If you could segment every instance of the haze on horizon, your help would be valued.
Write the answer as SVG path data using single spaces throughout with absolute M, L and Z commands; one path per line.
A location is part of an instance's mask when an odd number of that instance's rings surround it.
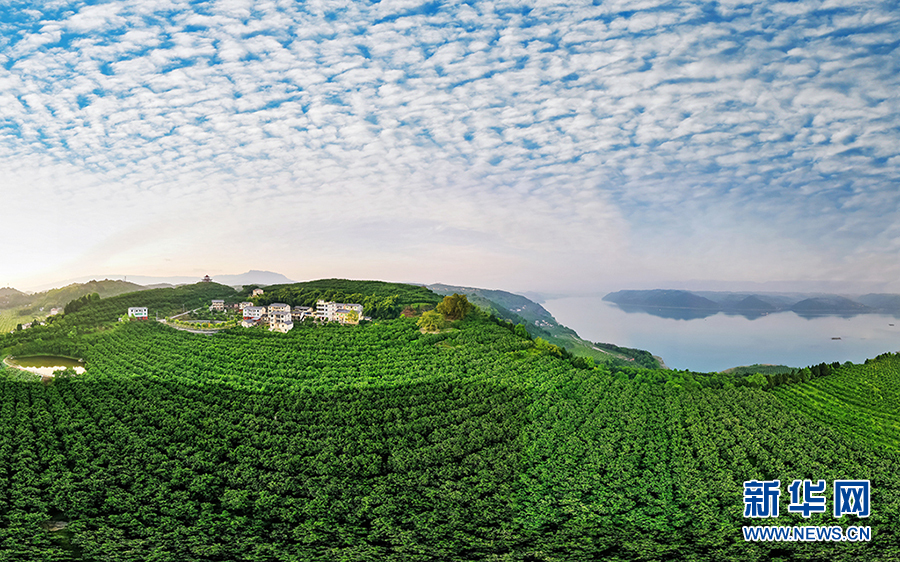
M 791 3 L 623 2 L 346 2 L 132 0 L 111 2 L 4 3 L 0 12 L 0 180 L 5 226 L 1 283 L 25 290 L 57 280 L 103 275 L 196 276 L 271 270 L 297 280 L 340 277 L 447 283 L 523 291 L 574 292 L 608 288 L 754 288 L 900 292 L 900 55 L 900 13 L 895 2 L 804 1 Z

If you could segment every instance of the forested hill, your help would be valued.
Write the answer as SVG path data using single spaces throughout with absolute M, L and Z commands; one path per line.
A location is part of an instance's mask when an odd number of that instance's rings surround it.
M 29 295 L 10 287 L 3 288 L 0 288 L 0 309 L 9 308 L 15 306 L 20 306 L 23 304 L 27 304 Z
M 9 288 L 0 290 L 0 332 L 12 331 L 17 325 L 45 319 L 50 313 L 51 309 L 56 307 L 61 308 L 73 300 L 94 294 L 102 298 L 112 297 L 120 294 L 144 290 L 145 287 L 121 280 L 113 280 L 105 279 L 73 284 L 33 294 L 28 294 Z
M 617 304 L 638 306 L 680 308 L 707 309 L 720 309 L 721 305 L 709 299 L 681 290 L 651 290 L 647 291 L 623 290 L 606 295 L 603 299 Z
M 868 421 L 844 433 L 839 419 L 857 417 L 858 392 L 848 399 L 826 379 L 854 384 L 861 393 L 868 385 L 896 386 L 899 359 L 894 356 L 788 386 L 804 407 L 782 401 L 783 385 L 769 391 L 747 386 L 679 385 L 685 373 L 603 365 L 587 369 L 512 326 L 475 311 L 432 335 L 420 332 L 416 318 L 385 319 L 357 326 L 301 324 L 286 334 L 239 328 L 211 336 L 176 331 L 156 322 L 107 322 L 108 314 L 129 302 L 124 296 L 89 302 L 59 323 L 0 337 L 0 349 L 33 353 L 63 351 L 85 360 L 84 375 L 61 375 L 47 385 L 0 371 L 0 560 L 385 561 L 486 560 L 565 562 L 576 560 L 896 560 L 900 554 L 900 458 L 887 443 L 869 439 L 863 426 L 882 423 L 879 408 L 893 408 L 896 392 L 867 397 Z M 808 519 L 787 511 L 788 482 L 803 479 L 870 479 L 872 511 L 868 518 L 815 513 Z M 872 526 L 871 542 L 745 543 L 741 527 L 754 524 Z M 743 518 L 742 483 L 753 479 L 782 481 L 780 517 L 764 520 Z M 230 289 L 213 283 L 133 294 L 152 306 L 173 308 L 217 295 L 227 298 Z M 821 420 L 810 416 L 823 389 L 837 417 Z M 63 533 L 48 532 L 51 519 L 68 525 Z
M 7 342 L 30 341 L 37 339 L 55 341 L 54 345 L 68 345 L 70 340 L 61 336 L 72 330 L 76 333 L 108 328 L 127 313 L 128 307 L 147 307 L 151 318 L 157 317 L 162 318 L 195 308 L 208 307 L 212 299 L 229 299 L 233 301 L 238 299 L 242 296 L 233 288 L 215 283 L 199 283 L 192 285 L 185 285 L 173 288 L 159 288 L 126 293 L 106 298 L 99 298 L 96 294 L 83 296 L 66 304 L 67 313 L 46 318 L 46 325 L 33 327 L 27 330 L 11 333 L 6 336 Z
M 685 309 L 714 313 L 718 311 L 742 314 L 761 314 L 789 310 L 801 315 L 806 314 L 855 314 L 876 312 L 889 313 L 900 313 L 900 295 L 882 294 L 872 294 L 857 296 L 850 296 L 826 294 L 780 293 L 753 293 L 670 290 L 621 290 L 607 294 L 602 299 L 626 307 Z
M 366 298 L 381 302 L 389 299 L 389 307 L 418 307 L 423 305 L 433 307 L 442 299 L 433 292 L 422 286 L 379 281 L 336 279 L 323 279 L 312 281 L 268 286 L 264 287 L 264 295 L 253 299 L 257 304 L 265 305 L 275 302 L 281 302 L 293 305 L 314 306 L 318 299 L 363 304 Z
M 129 292 L 144 290 L 143 286 L 120 280 L 105 280 L 94 280 L 83 283 L 74 283 L 67 286 L 33 294 L 26 294 L 15 290 L 5 289 L 6 293 L 0 293 L 0 308 L 24 307 L 23 314 L 31 314 L 54 307 L 62 307 L 67 303 L 82 296 L 96 293 L 102 298 L 109 297 Z
M 426 287 L 440 295 L 463 294 L 474 304 L 502 319 L 524 327 L 532 337 L 539 337 L 568 350 L 576 356 L 589 357 L 598 362 L 626 365 L 633 364 L 649 368 L 658 368 L 662 366 L 659 360 L 647 351 L 638 349 L 621 347 L 610 343 L 597 343 L 584 340 L 572 329 L 558 323 L 552 315 L 540 305 L 523 296 L 505 291 L 441 284 L 433 284 Z

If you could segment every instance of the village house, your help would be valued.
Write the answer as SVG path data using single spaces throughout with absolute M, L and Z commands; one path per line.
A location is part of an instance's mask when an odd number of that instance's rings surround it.
M 211 305 L 209 309 L 211 311 L 225 311 L 225 305 L 224 300 L 213 299 Z
M 129 318 L 133 318 L 141 320 L 146 320 L 148 317 L 148 307 L 129 307 L 127 314 Z
M 316 307 L 316 316 L 321 319 L 329 321 L 338 321 L 342 323 L 358 323 L 359 319 L 363 319 L 363 307 L 361 304 L 349 303 L 339 303 L 321 300 L 318 300 Z M 356 320 L 352 320 L 353 315 L 355 311 Z
M 243 308 L 242 317 L 242 327 L 251 327 L 256 325 L 264 319 L 266 315 L 266 307 L 260 306 L 248 306 Z
M 293 328 L 292 316 L 290 310 L 286 311 L 282 310 L 269 311 L 269 330 L 285 333 Z
M 268 307 L 268 312 L 285 312 L 290 313 L 291 309 L 290 305 L 283 303 L 271 303 Z
M 283 303 L 273 303 L 268 306 L 269 331 L 278 331 L 284 333 L 293 328 L 292 318 L 292 314 L 290 305 Z
M 355 303 L 338 303 L 319 300 L 316 309 L 304 306 L 291 306 L 285 303 L 272 303 L 267 306 L 254 306 L 248 302 L 243 302 L 239 305 L 242 311 L 242 326 L 247 328 L 263 324 L 268 324 L 269 330 L 285 333 L 293 328 L 294 323 L 302 322 L 306 318 L 311 317 L 320 321 L 336 321 L 342 324 L 358 324 L 359 320 L 364 319 L 362 314 L 363 306 Z
M 299 306 L 294 306 L 291 312 L 292 316 L 292 320 L 296 323 L 297 322 L 301 322 L 308 316 L 313 316 L 313 310 L 311 307 Z
M 252 290 L 251 298 L 252 297 L 262 296 L 264 293 L 263 289 L 259 288 Z

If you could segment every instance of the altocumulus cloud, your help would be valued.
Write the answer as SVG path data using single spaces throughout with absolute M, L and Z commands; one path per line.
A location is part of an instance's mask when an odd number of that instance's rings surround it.
M 899 235 L 896 218 L 900 194 L 900 66 L 898 2 L 491 2 L 349 1 L 189 2 L 144 0 L 103 3 L 78 2 L 6 3 L 0 9 L 0 149 L 8 227 L 31 233 L 29 246 L 17 245 L 22 276 L 44 264 L 72 269 L 160 269 L 163 256 L 175 257 L 168 267 L 268 267 L 298 277 L 337 274 L 499 283 L 519 275 L 513 286 L 586 285 L 599 276 L 741 279 L 847 277 L 896 278 Z

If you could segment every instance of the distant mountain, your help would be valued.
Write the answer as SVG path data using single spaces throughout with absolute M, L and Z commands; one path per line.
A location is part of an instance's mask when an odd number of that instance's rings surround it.
M 245 273 L 236 275 L 221 275 L 211 276 L 214 281 L 225 285 L 234 286 L 250 285 L 253 284 L 266 286 L 268 285 L 287 284 L 296 282 L 279 273 L 267 271 L 252 270 Z
M 181 276 L 157 276 L 109 274 L 105 275 L 85 276 L 60 282 L 40 285 L 37 289 L 44 290 L 61 286 L 65 284 L 85 282 L 89 280 L 102 278 L 109 279 L 123 280 L 143 286 L 158 286 L 165 284 L 173 286 L 196 283 L 202 279 L 204 275 Z M 251 270 L 245 273 L 235 275 L 231 274 L 215 275 L 209 274 L 213 281 L 226 285 L 237 286 L 248 284 L 266 285 L 292 283 L 293 281 L 281 274 L 268 271 Z
M 801 315 L 836 314 L 841 315 L 877 312 L 900 312 L 900 295 L 884 294 L 868 294 L 854 300 L 845 296 L 828 294 L 776 293 L 737 293 L 704 291 L 699 294 L 681 290 L 623 290 L 607 294 L 603 300 L 615 303 L 628 312 L 644 312 L 664 317 L 689 318 L 709 316 L 719 311 L 729 314 L 740 314 L 751 319 L 760 317 L 770 313 L 789 310 Z
M 5 332 L 13 329 L 18 324 L 27 324 L 36 319 L 41 320 L 49 316 L 52 308 L 62 308 L 71 301 L 86 295 L 97 293 L 103 298 L 113 297 L 121 294 L 144 290 L 146 287 L 119 280 L 91 280 L 85 283 L 75 283 L 41 292 L 29 294 L 10 288 L 0 289 L 0 331 Z
M 900 295 L 894 294 L 873 293 L 860 296 L 856 300 L 861 303 L 872 308 L 887 311 L 900 311 Z
M 847 298 L 838 296 L 828 296 L 824 297 L 817 297 L 805 299 L 793 305 L 790 309 L 797 313 L 859 313 L 872 312 L 873 309 L 865 305 Z
M 92 280 L 85 283 L 74 283 L 66 286 L 28 295 L 26 301 L 15 306 L 20 307 L 19 315 L 31 315 L 46 316 L 51 308 L 64 306 L 71 301 L 88 294 L 98 293 L 102 299 L 126 293 L 145 290 L 146 288 L 137 284 L 120 280 L 105 280 Z
M 792 293 L 734 292 L 695 291 L 694 294 L 702 296 L 720 304 L 726 309 L 732 309 L 743 300 L 749 297 L 754 297 L 774 306 L 776 310 L 787 310 L 795 303 L 807 298 L 825 295 L 817 293 Z
M 750 295 L 742 300 L 727 307 L 728 309 L 743 312 L 773 312 L 779 309 L 776 306 L 754 295 Z
M 690 292 L 681 290 L 623 290 L 607 294 L 602 300 L 622 305 L 647 307 L 680 308 L 708 310 L 718 310 L 722 308 L 720 304 L 701 296 L 696 295 Z

